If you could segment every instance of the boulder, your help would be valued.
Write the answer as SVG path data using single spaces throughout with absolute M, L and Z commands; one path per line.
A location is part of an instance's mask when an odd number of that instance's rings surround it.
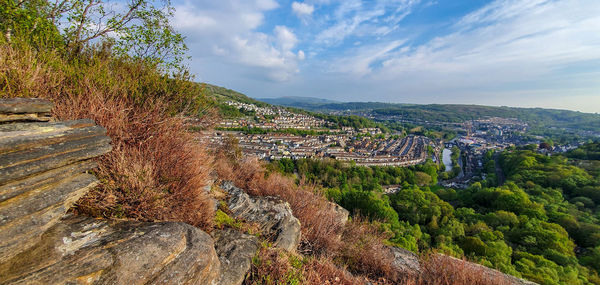
M 97 185 L 98 181 L 94 176 L 86 172 L 98 166 L 90 159 L 111 151 L 110 138 L 106 136 L 106 130 L 90 120 L 73 120 L 75 121 L 55 122 L 12 123 L 0 125 L 0 263 L 5 261 L 36 243 L 43 232 L 56 223 L 76 201 L 91 189 Z M 49 112 L 49 102 L 39 102 L 33 99 L 31 107 L 24 103 L 29 100 L 0 100 L 0 112 Z
M 259 224 L 263 235 L 273 242 L 274 246 L 290 251 L 295 251 L 300 241 L 301 227 L 299 220 L 293 216 L 292 211 L 288 203 L 276 197 L 258 197 L 250 196 L 241 189 L 236 187 L 230 182 L 226 182 L 222 184 L 221 188 L 229 194 L 228 206 L 233 215 L 237 218 L 241 218 L 247 221 Z
M 349 216 L 349 211 L 342 207 L 336 203 L 330 202 L 328 202 L 328 204 L 332 209 L 335 212 L 337 219 L 341 224 L 341 225 L 345 225 L 347 223 Z
M 399 269 L 400 271 L 405 272 L 410 274 L 414 274 L 418 273 L 421 269 L 419 258 L 416 254 L 403 248 L 390 246 L 388 248 L 394 257 L 393 265 Z
M 85 217 L 67 217 L 43 234 L 41 241 L 29 249 L 17 255 L 7 262 L 0 264 L 0 284 L 157 284 L 217 284 L 220 273 L 220 263 L 215 251 L 212 238 L 206 233 L 195 227 L 183 223 L 173 222 L 151 223 L 144 222 L 99 220 Z
M 242 284 L 248 271 L 250 270 L 252 259 L 256 253 L 259 247 L 258 239 L 254 236 L 242 233 L 234 229 L 229 228 L 224 230 L 215 230 L 212 234 L 215 244 L 215 249 L 221 263 L 221 274 L 219 284 L 222 285 L 237 285 Z

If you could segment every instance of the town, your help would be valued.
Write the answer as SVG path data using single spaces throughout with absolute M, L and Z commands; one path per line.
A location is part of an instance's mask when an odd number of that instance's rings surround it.
M 328 157 L 346 161 L 354 161 L 357 165 L 374 166 L 405 166 L 419 164 L 434 156 L 441 149 L 442 141 L 435 141 L 424 136 L 413 135 L 402 137 L 396 134 L 385 134 L 378 128 L 362 128 L 357 130 L 351 127 L 345 127 L 337 128 L 331 123 L 313 116 L 290 112 L 280 107 L 258 107 L 252 104 L 233 102 L 225 102 L 229 105 L 254 114 L 252 118 L 248 117 L 224 120 L 218 126 L 217 130 L 210 134 L 209 139 L 212 144 L 221 144 L 225 139 L 235 138 L 244 154 L 270 160 L 285 158 L 321 158 Z M 258 130 L 263 130 L 258 134 L 244 132 L 242 128 Z M 310 131 L 310 134 L 297 134 L 289 130 Z
M 443 162 L 447 171 L 451 171 L 450 149 L 456 146 L 460 152 L 459 166 L 461 170 L 460 174 L 444 182 L 447 186 L 458 187 L 466 187 L 476 179 L 480 178 L 484 155 L 491 150 L 502 150 L 510 147 L 531 144 L 539 144 L 544 138 L 525 135 L 529 128 L 528 124 L 513 118 L 502 118 L 494 117 L 449 124 L 443 127 L 459 135 L 448 140 L 417 134 L 394 132 L 384 133 L 380 128 L 356 128 L 337 125 L 324 119 L 303 113 L 291 111 L 283 107 L 267 105 L 260 107 L 253 104 L 229 101 L 225 104 L 241 111 L 245 116 L 222 120 L 214 131 L 208 134 L 209 143 L 219 145 L 228 140 L 235 140 L 243 154 L 267 160 L 310 158 L 332 158 L 365 166 L 409 166 L 423 163 L 430 159 L 437 163 Z M 563 152 L 576 146 L 556 146 L 552 151 Z

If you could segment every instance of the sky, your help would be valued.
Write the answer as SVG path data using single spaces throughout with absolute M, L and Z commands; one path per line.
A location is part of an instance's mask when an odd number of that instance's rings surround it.
M 290 1 L 260 0 L 174 0 L 176 12 L 171 24 L 186 37 L 190 59 L 188 64 L 197 81 L 211 83 L 238 91 L 254 98 L 302 96 L 344 101 L 370 101 L 400 103 L 447 103 L 568 109 L 600 114 L 600 0 L 370 0 L 312 0 Z

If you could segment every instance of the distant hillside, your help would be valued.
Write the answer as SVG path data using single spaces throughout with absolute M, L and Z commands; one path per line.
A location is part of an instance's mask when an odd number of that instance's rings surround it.
M 302 110 L 308 110 L 310 114 L 320 116 L 311 112 L 342 115 L 354 115 L 367 116 L 382 121 L 388 120 L 393 121 L 402 120 L 425 124 L 434 122 L 459 123 L 470 120 L 491 117 L 516 118 L 527 123 L 534 129 L 536 134 L 543 134 L 549 132 L 551 128 L 576 130 L 587 132 L 600 133 L 600 114 L 585 113 L 574 111 L 553 109 L 531 108 L 502 107 L 475 105 L 445 104 L 434 104 L 424 105 L 374 102 L 336 102 L 331 100 L 308 97 L 291 97 L 265 98 L 258 100 L 249 97 L 241 93 L 225 88 L 209 84 L 203 83 L 207 94 L 211 95 L 220 103 L 227 101 L 235 101 L 263 106 L 278 105 L 287 107 L 291 111 L 297 113 L 306 113 Z M 237 111 L 222 105 L 221 110 L 229 116 L 236 117 Z M 332 121 L 332 117 L 327 119 Z M 552 133 L 560 131 L 556 130 Z
M 257 98 L 257 100 L 271 104 L 276 105 L 308 109 L 314 106 L 320 106 L 324 104 L 335 104 L 341 102 L 336 101 L 318 98 L 312 97 L 305 97 L 285 96 L 287 97 L 269 98 Z
M 235 101 L 249 104 L 253 104 L 262 107 L 271 107 L 278 104 L 271 104 L 255 100 L 241 93 L 225 88 L 205 83 L 202 83 L 205 93 L 210 97 L 214 97 L 221 116 L 231 119 L 247 116 L 253 117 L 255 114 L 254 112 L 241 109 L 225 104 L 226 101 Z M 373 120 L 364 117 L 351 115 L 333 115 L 307 111 L 308 108 L 302 108 L 280 105 L 285 109 L 292 113 L 310 115 L 331 122 L 340 127 L 352 127 L 356 129 L 378 127 L 385 131 L 389 130 L 383 124 L 374 122 Z M 308 101 L 319 102 L 334 102 L 334 101 L 305 97 L 284 97 L 288 99 L 291 98 Z
M 226 101 L 233 101 L 245 103 L 250 104 L 254 104 L 258 106 L 265 106 L 269 105 L 269 104 L 253 99 L 243 94 L 233 90 L 218 86 L 206 83 L 200 83 L 204 89 L 207 95 L 213 97 L 218 103 L 222 103 Z
M 566 110 L 535 108 L 497 107 L 491 106 L 448 104 L 435 104 L 423 105 L 368 102 L 350 102 L 346 103 L 335 103 L 313 104 L 309 106 L 293 106 L 295 107 L 306 108 L 312 111 L 329 113 L 334 112 L 361 113 L 380 118 L 390 118 L 416 121 L 421 122 L 463 122 L 469 120 L 490 117 L 517 118 L 528 123 L 533 127 L 548 128 L 552 127 L 574 129 L 586 131 L 600 132 L 600 114 L 585 113 Z

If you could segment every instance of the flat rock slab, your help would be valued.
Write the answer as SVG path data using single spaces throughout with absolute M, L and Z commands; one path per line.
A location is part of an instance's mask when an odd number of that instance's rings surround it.
M 0 284 L 177 284 L 217 284 L 220 273 L 220 263 L 215 251 L 212 238 L 206 233 L 195 227 L 182 223 L 173 222 L 151 223 L 124 221 L 109 221 L 83 217 L 67 217 L 46 232 L 39 243 L 0 265 Z
M 258 239 L 254 236 L 242 233 L 234 229 L 226 229 L 222 230 L 215 230 L 212 234 L 214 239 L 216 252 L 221 262 L 221 268 L 222 270 L 219 285 L 237 285 L 242 284 L 248 271 L 250 270 L 252 259 L 256 253 L 259 247 Z
M 9 98 L 7 99 L 0 99 L 0 123 L 23 121 L 51 121 L 51 111 L 53 104 L 49 101 L 44 99 L 28 98 Z
M 222 184 L 221 188 L 227 192 L 230 196 L 228 203 L 228 207 L 236 218 L 241 218 L 259 224 L 262 232 L 264 236 L 273 242 L 274 246 L 290 251 L 295 251 L 300 241 L 301 231 L 301 226 L 299 220 L 293 216 L 292 211 L 288 203 L 276 197 L 258 197 L 250 196 L 241 189 L 236 187 L 230 182 L 226 182 Z
M 76 120 L 56 123 L 20 123 L 0 126 L 0 185 L 6 183 L 42 173 L 57 168 L 84 160 L 99 156 L 108 152 L 112 149 L 110 143 L 111 139 L 107 136 L 104 128 L 97 126 L 90 120 Z
M 15 255 L 19 252 L 25 250 L 38 242 L 43 232 L 55 224 L 59 222 L 60 219 L 75 202 L 97 184 L 98 180 L 92 174 L 80 174 L 71 178 L 63 180 L 46 188 L 37 189 L 3 202 L 0 202 L 0 262 L 4 262 Z
M 98 165 L 90 159 L 111 151 L 110 139 L 106 134 L 106 130 L 90 120 L 79 120 L 49 123 L 16 123 L 0 125 L 0 263 L 4 262 L 38 242 L 43 232 L 58 222 L 71 206 L 81 197 L 98 184 L 96 177 L 86 172 Z M 31 111 L 16 103 L 13 109 Z M 31 108 L 38 110 L 43 108 L 34 104 Z
M 0 99 L 0 114 L 13 114 L 36 113 L 47 113 L 51 112 L 53 105 L 49 100 L 36 98 L 8 98 L 4 99 Z

